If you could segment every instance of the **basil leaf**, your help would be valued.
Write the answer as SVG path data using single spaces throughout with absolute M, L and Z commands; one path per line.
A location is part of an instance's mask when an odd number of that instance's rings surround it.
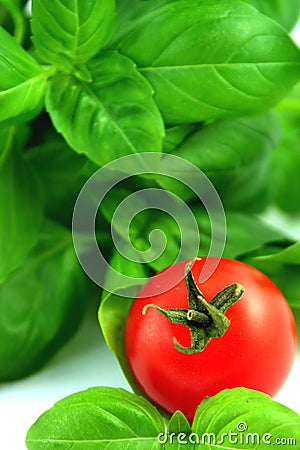
M 82 318 L 85 301 L 85 281 L 74 250 L 71 237 L 69 232 L 54 225 L 45 223 L 43 232 L 38 244 L 28 257 L 0 286 L 0 307 L 1 311 L 0 322 L 0 381 L 14 380 L 28 375 L 42 367 L 63 344 L 74 334 Z
M 5 123 L 3 122 L 15 119 L 26 121 L 38 114 L 42 108 L 43 104 L 46 85 L 47 73 L 37 63 L 15 40 L 10 34 L 0 27 L 0 69 L 1 73 L 0 84 L 0 122 Z
M 272 279 L 272 280 L 280 289 L 292 307 L 299 309 L 300 307 L 300 280 L 299 276 L 300 268 L 300 243 L 298 242 L 284 248 L 280 247 L 275 248 L 263 247 L 257 251 L 257 255 L 248 255 L 243 261 L 255 267 L 263 272 Z
M 121 450 L 125 448 L 133 450 L 154 450 L 162 448 L 157 437 L 164 429 L 163 419 L 155 408 L 145 399 L 120 389 L 103 387 L 89 389 L 72 395 L 58 402 L 49 410 L 41 416 L 28 432 L 26 441 L 28 450 L 34 450 L 44 448 L 52 449 L 56 448 L 67 449 L 71 447 L 75 449 L 83 449 L 103 450 L 110 447 L 116 450 Z
M 190 450 L 195 450 L 195 446 L 189 441 L 189 437 L 192 432 L 190 425 L 187 419 L 181 411 L 176 411 L 169 420 L 167 428 L 167 432 L 160 440 L 161 443 L 166 442 L 163 448 L 165 450 L 181 450 L 185 449 Z
M 38 55 L 43 61 L 65 69 L 71 71 L 73 66 L 83 64 L 90 60 L 105 44 L 114 18 L 115 6 L 114 0 L 91 0 L 87 2 L 83 2 L 79 0 L 68 1 L 58 0 L 53 0 L 50 2 L 46 0 L 33 0 L 32 5 L 32 20 L 31 24 L 33 36 L 33 41 Z
M 300 77 L 300 55 L 297 46 L 281 26 L 243 2 L 235 0 L 226 0 L 221 2 L 214 0 L 195 2 L 191 0 L 174 0 L 155 4 L 150 11 L 146 8 L 137 11 L 133 8 L 130 25 L 114 44 L 121 52 L 134 60 L 140 71 L 151 83 L 155 91 L 155 100 L 166 122 L 170 124 L 201 121 L 231 115 L 257 114 L 267 110 L 283 98 Z
M 83 173 L 87 161 L 85 157 L 77 154 L 57 135 L 49 138 L 36 147 L 30 149 L 28 153 L 28 159 L 40 176 L 45 193 L 45 210 L 47 215 L 65 225 L 69 226 L 72 220 L 74 206 L 78 195 L 84 183 L 87 179 L 88 175 Z
M 278 109 L 282 130 L 282 138 L 278 145 L 270 155 L 267 169 L 268 171 L 264 188 L 269 190 L 272 199 L 282 210 L 294 215 L 300 212 L 299 192 L 300 188 L 299 172 L 300 168 L 300 131 L 299 127 L 300 115 L 300 82 L 291 93 L 282 103 L 278 105 Z
M 285 238 L 281 231 L 265 223 L 259 215 L 228 211 L 226 215 L 227 233 L 225 247 L 223 257 L 234 259 L 243 259 L 256 250 L 269 243 L 282 242 Z M 209 218 L 206 214 L 197 207 L 193 207 L 192 210 L 199 226 L 201 243 L 203 249 L 208 251 L 210 246 L 211 234 L 211 226 Z M 214 235 L 217 240 L 218 234 L 218 230 L 214 230 Z
M 135 381 L 128 366 L 124 348 L 124 331 L 128 313 L 132 301 L 141 286 L 134 278 L 143 278 L 147 276 L 145 265 L 132 263 L 122 256 L 116 251 L 110 261 L 110 266 L 121 273 L 130 274 L 134 277 L 130 286 L 130 281 L 120 286 L 115 286 L 115 292 L 110 292 L 104 291 L 102 297 L 98 315 L 99 323 L 107 345 L 114 353 L 118 360 L 123 372 L 132 388 L 138 394 L 142 393 Z M 126 289 L 127 294 L 130 287 L 132 290 L 132 298 L 122 296 L 122 290 Z M 106 284 L 113 285 L 109 271 L 106 276 Z
M 12 127 L 0 131 L 0 134 L 2 138 L 0 146 L 0 232 L 1 236 L 0 243 L 0 283 L 21 263 L 36 243 L 37 241 L 42 219 L 44 202 L 40 180 L 37 174 L 31 165 L 24 159 L 19 146 L 16 128 Z M 22 130 L 18 131 L 21 135 Z
M 280 125 L 275 114 L 270 112 L 264 115 L 251 118 L 225 118 L 206 125 L 201 125 L 178 146 L 172 153 L 191 162 L 204 172 L 213 183 L 227 208 L 237 208 L 242 205 L 243 209 L 251 207 L 251 199 L 264 183 L 265 172 L 269 154 L 279 141 L 280 137 Z M 193 192 L 171 178 L 161 177 L 158 182 L 166 189 L 176 193 L 185 200 L 192 200 L 194 196 Z M 190 174 L 180 174 L 189 180 Z
M 273 254 L 257 256 L 258 261 L 266 262 L 270 261 L 271 262 L 278 263 L 291 264 L 300 265 L 300 242 L 297 242 Z
M 139 288 L 148 279 L 147 270 L 144 264 L 140 261 L 136 262 L 128 257 L 128 252 L 126 252 L 126 243 L 118 242 L 119 248 L 122 248 L 122 253 L 116 250 L 110 259 L 109 264 L 109 268 L 105 276 L 105 289 L 122 296 L 122 292 L 130 290 L 130 297 L 134 297 L 137 293 Z M 118 277 L 118 273 L 126 277 Z
M 172 127 L 165 129 L 165 134 L 163 142 L 163 152 L 170 153 L 177 150 L 175 149 L 183 144 L 184 140 L 188 138 L 198 127 L 194 124 L 183 124 Z
M 132 222 L 130 233 L 131 239 L 137 249 L 141 252 L 147 252 L 145 256 L 148 266 L 155 272 L 160 271 L 172 264 L 177 260 L 184 260 L 197 255 L 197 250 L 199 243 L 199 238 L 197 224 L 192 214 L 188 213 L 187 209 L 183 209 L 180 201 L 177 206 L 175 201 L 171 196 L 168 207 L 173 207 L 168 210 L 166 204 L 166 209 L 161 211 L 155 209 L 155 215 L 150 208 L 142 214 L 136 217 Z M 161 199 L 163 199 L 165 193 L 163 190 L 161 194 Z
M 189 423 L 187 419 L 182 412 L 178 410 L 171 417 L 168 424 L 168 429 L 169 433 L 178 433 L 183 432 L 187 434 L 191 433 L 191 428 Z
M 288 30 L 291 31 L 294 26 L 297 22 L 299 18 L 300 14 L 300 4 L 299 0 L 289 0 L 288 2 L 285 0 L 250 0 L 248 2 L 264 14 L 267 15 L 281 24 Z
M 5 9 L 10 15 L 12 19 L 14 27 L 14 36 L 16 40 L 18 43 L 22 43 L 23 37 L 24 39 L 25 30 L 24 15 L 23 15 L 21 6 L 19 0 L 0 0 L 0 10 L 2 5 Z
M 57 130 L 61 133 L 72 148 L 79 153 L 84 153 L 88 158 L 101 165 L 127 154 L 151 151 L 156 152 L 161 151 L 163 132 L 163 123 L 152 97 L 152 90 L 144 78 L 139 74 L 131 60 L 126 57 L 115 52 L 106 52 L 89 63 L 88 68 L 94 81 L 90 83 L 83 83 L 67 75 L 57 75 L 50 80 L 46 98 L 46 107 Z
M 270 448 L 267 446 L 275 445 L 276 439 L 294 439 L 293 443 L 300 442 L 300 417 L 297 413 L 282 405 L 274 401 L 268 396 L 260 392 L 244 388 L 236 388 L 222 391 L 213 397 L 205 399 L 198 408 L 193 421 L 192 428 L 193 432 L 202 439 L 204 438 L 205 448 L 234 448 L 237 444 L 239 448 L 247 448 L 251 449 L 260 448 Z

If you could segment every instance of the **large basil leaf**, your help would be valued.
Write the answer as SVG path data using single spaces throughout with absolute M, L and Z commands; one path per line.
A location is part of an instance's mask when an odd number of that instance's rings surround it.
M 17 379 L 26 376 L 42 367 L 61 346 L 73 335 L 79 324 L 83 314 L 83 307 L 85 303 L 85 280 L 74 250 L 70 233 L 51 224 L 44 224 L 44 231 L 37 246 L 30 255 L 0 286 L 0 342 L 0 380 L 5 381 Z
M 163 142 L 163 151 L 167 153 L 171 153 L 172 152 L 183 143 L 185 139 L 195 131 L 199 126 L 195 124 L 182 124 L 165 129 L 165 134 Z
M 10 34 L 0 27 L 0 70 L 1 74 L 0 81 L 0 122 L 4 122 L 12 119 L 27 120 L 39 113 L 43 105 L 46 85 L 47 73 L 37 63 L 16 41 Z
M 115 4 L 114 0 L 91 0 L 87 2 L 83 2 L 79 0 L 71 0 L 67 1 L 59 0 L 53 0 L 50 2 L 46 0 L 33 0 L 32 5 L 32 13 L 33 17 L 32 22 L 33 41 L 39 57 L 44 61 L 71 71 L 74 64 L 78 65 L 86 63 L 92 57 L 104 46 L 114 17 Z
M 298 21 L 300 13 L 300 4 L 299 0 L 288 0 L 290 1 L 282 0 L 248 0 L 250 4 L 257 8 L 258 10 L 267 15 L 281 24 L 288 30 L 290 31 Z
M 25 160 L 20 150 L 18 139 L 22 141 L 23 137 L 17 136 L 17 129 L 13 127 L 0 130 L 1 143 L 0 144 L 0 202 L 1 206 L 0 211 L 0 283 L 19 265 L 33 247 L 37 241 L 42 219 L 44 201 L 41 184 L 37 174 L 31 164 Z M 24 131 L 20 127 L 18 132 L 21 136 Z
M 234 388 L 236 389 L 225 390 L 213 397 L 205 399 L 198 408 L 192 426 L 193 432 L 200 437 L 200 445 L 195 448 L 212 449 L 223 448 L 254 449 L 259 448 L 266 449 L 276 444 L 276 439 L 280 439 L 280 442 L 288 442 L 287 439 L 293 439 L 292 444 L 293 445 L 300 441 L 300 417 L 297 413 L 282 405 L 273 401 L 270 397 L 260 392 L 242 388 Z
M 112 447 L 117 450 L 154 450 L 159 449 L 170 450 L 174 448 L 178 450 L 186 448 L 190 450 L 229 448 L 248 449 L 253 450 L 257 448 L 267 449 L 271 445 L 296 445 L 300 438 L 300 417 L 297 413 L 274 401 L 268 396 L 260 392 L 244 388 L 227 389 L 212 397 L 204 399 L 197 409 L 193 423 L 191 428 L 184 415 L 178 411 L 167 421 L 148 400 L 120 389 L 104 387 L 95 387 L 69 396 L 58 402 L 50 409 L 40 416 L 28 431 L 26 441 L 28 450 L 47 448 L 104 450 Z
M 280 139 L 280 125 L 275 114 L 269 113 L 251 118 L 225 118 L 206 125 L 201 125 L 180 144 L 172 153 L 189 161 L 203 171 L 213 183 L 226 207 L 235 208 L 242 206 L 243 209 L 255 208 L 258 204 L 250 201 L 264 183 L 265 177 L 265 172 L 269 155 Z M 176 179 L 176 174 L 180 168 L 174 168 L 175 180 L 164 177 L 159 178 L 160 185 L 169 190 L 176 193 L 186 200 L 191 200 L 194 196 L 193 192 L 180 184 Z M 182 173 L 180 177 L 186 177 L 187 182 L 192 175 Z M 263 202 L 263 194 L 259 200 Z M 162 158 L 162 168 L 165 162 Z
M 265 189 L 269 190 L 272 200 L 283 210 L 294 215 L 300 212 L 299 191 L 300 193 L 300 180 L 299 176 L 300 166 L 300 129 L 299 125 L 300 121 L 300 83 L 299 83 L 287 98 L 278 106 L 282 130 L 283 130 L 282 137 L 279 144 L 270 155 L 268 166 L 268 175 L 266 178 Z
M 93 79 L 93 83 L 84 83 L 67 75 L 57 75 L 50 80 L 46 100 L 46 106 L 56 128 L 64 137 L 70 146 L 79 153 L 83 153 L 98 164 L 102 165 L 119 157 L 132 153 L 151 151 L 156 152 L 161 150 L 163 134 L 163 123 L 152 97 L 152 89 L 144 78 L 139 74 L 131 60 L 126 57 L 115 52 L 105 52 L 90 62 L 88 68 Z
M 30 149 L 28 153 L 28 158 L 35 169 L 40 175 L 45 193 L 45 206 L 46 214 L 67 226 L 71 223 L 74 206 L 78 195 L 84 183 L 88 177 L 84 172 L 87 161 L 85 157 L 76 153 L 61 139 L 59 135 L 55 135 L 48 138 L 47 140 L 36 147 Z M 95 170 L 99 167 L 95 166 Z
M 104 450 L 110 447 L 116 450 L 154 450 L 162 448 L 156 436 L 164 431 L 164 422 L 157 410 L 145 399 L 120 389 L 104 387 L 96 387 L 74 394 L 58 402 L 41 416 L 28 432 L 26 441 L 28 450 L 46 449 L 75 449 Z
M 214 0 L 194 2 L 193 0 L 170 0 L 166 2 L 155 2 L 151 10 L 147 3 L 145 7 L 133 8 L 126 25 L 120 32 L 113 43 L 121 52 L 134 60 L 142 74 L 149 80 L 155 90 L 155 100 L 167 123 L 196 122 L 231 115 L 259 113 L 268 109 L 279 101 L 300 77 L 300 58 L 299 49 L 282 27 L 247 4 L 237 0 Z

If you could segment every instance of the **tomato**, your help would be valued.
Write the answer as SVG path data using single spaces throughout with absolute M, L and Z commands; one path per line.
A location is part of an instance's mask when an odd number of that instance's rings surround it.
M 151 278 L 131 305 L 126 323 L 124 337 L 125 352 L 130 369 L 136 382 L 149 399 L 169 413 L 180 409 L 191 422 L 198 405 L 205 396 L 211 396 L 226 388 L 232 388 L 242 386 L 264 392 L 272 396 L 276 394 L 286 379 L 294 360 L 296 352 L 296 326 L 292 312 L 282 293 L 270 279 L 255 268 L 238 261 L 222 258 L 216 269 L 207 281 L 199 284 L 200 273 L 207 258 L 198 258 L 189 271 L 189 281 L 184 276 L 188 261 L 179 262 L 160 273 Z M 190 300 L 200 311 L 193 311 Z M 175 285 L 169 290 L 170 283 L 175 280 Z M 232 297 L 231 306 L 227 304 L 229 297 Z M 210 313 L 209 307 L 217 311 Z M 222 315 L 221 322 L 217 322 Z

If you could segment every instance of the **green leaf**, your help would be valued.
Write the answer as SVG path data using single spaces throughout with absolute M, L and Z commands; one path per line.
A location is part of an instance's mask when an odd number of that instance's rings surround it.
M 1 343 L 0 352 L 0 381 L 14 380 L 28 375 L 42 367 L 63 344 L 74 334 L 82 318 L 85 301 L 85 280 L 74 250 L 70 233 L 66 230 L 50 224 L 44 223 L 44 230 L 36 247 L 28 257 L 0 286 L 0 339 Z
M 24 37 L 25 31 L 25 20 L 21 5 L 19 0 L 0 0 L 0 9 L 2 5 L 4 9 L 8 12 L 11 17 L 13 21 L 14 27 L 14 36 L 16 40 L 18 43 L 22 43 Z
M 282 232 L 271 226 L 265 223 L 259 215 L 228 211 L 226 215 L 227 233 L 225 247 L 223 256 L 232 259 L 242 259 L 256 250 L 269 243 L 281 243 L 285 238 Z M 193 207 L 192 209 L 200 230 L 200 238 L 204 249 L 209 249 L 211 237 L 211 224 L 207 215 L 197 207 Z M 214 229 L 214 237 L 216 240 L 219 234 L 217 229 Z
M 164 431 L 163 419 L 151 403 L 144 399 L 121 389 L 102 387 L 96 387 L 74 394 L 56 403 L 50 410 L 46 411 L 28 431 L 26 442 L 28 450 L 51 449 L 75 449 L 104 450 L 110 447 L 116 450 L 154 450 L 162 448 L 157 438 L 158 434 Z
M 255 267 L 263 272 L 277 285 L 284 295 L 291 306 L 298 309 L 300 308 L 300 279 L 299 275 L 300 271 L 300 243 L 298 242 L 291 245 L 269 247 L 267 246 L 260 248 L 255 255 L 248 255 L 243 261 Z
M 4 130 L 0 130 L 1 141 L 0 148 L 0 232 L 1 237 L 0 242 L 0 283 L 20 264 L 34 246 L 37 241 L 42 219 L 44 200 L 40 180 L 37 174 L 29 162 L 26 161 L 21 153 L 16 135 L 17 129 L 13 127 Z M 22 130 L 18 132 L 21 134 Z
M 300 442 L 300 417 L 297 413 L 282 405 L 274 401 L 268 396 L 260 392 L 242 388 L 235 388 L 222 391 L 213 397 L 205 399 L 198 408 L 193 421 L 192 428 L 193 432 L 200 437 L 200 443 L 199 448 L 215 450 L 219 448 L 234 449 L 254 449 L 259 448 L 266 449 L 276 444 L 276 439 L 289 438 L 294 439 L 293 443 Z
M 176 411 L 172 416 L 169 421 L 168 426 L 168 440 L 165 445 L 165 450 L 182 450 L 185 448 L 188 450 L 194 450 L 195 448 L 194 446 L 188 439 L 192 432 L 190 425 L 187 419 L 181 411 Z M 172 436 L 172 439 L 169 438 Z
M 164 447 L 163 446 L 164 450 L 181 450 L 185 449 L 190 450 L 195 450 L 195 446 L 191 443 L 190 443 L 188 439 L 192 432 L 191 428 L 187 419 L 181 411 L 176 411 L 172 416 L 169 421 L 167 429 L 164 438 L 161 438 L 161 442 L 167 440 Z
M 139 264 L 145 264 L 156 272 L 163 269 L 176 261 L 196 257 L 199 244 L 199 235 L 196 221 L 187 204 L 165 190 L 157 188 L 156 179 L 135 177 L 132 184 L 128 183 L 115 187 L 105 198 L 100 207 L 102 214 L 110 225 L 122 253 L 129 259 L 138 261 Z M 126 263 L 123 267 L 126 271 Z
M 116 250 L 110 259 L 109 264 L 109 268 L 105 276 L 105 289 L 110 292 L 117 294 L 121 296 L 125 295 L 125 290 L 128 297 L 135 297 L 139 289 L 148 279 L 147 268 L 142 259 L 135 261 L 134 259 L 130 259 L 129 252 L 126 252 L 126 247 L 128 244 L 118 241 L 118 245 L 119 249 L 122 249 L 122 253 Z M 121 276 L 117 275 L 121 273 Z
M 89 158 L 100 165 L 104 164 L 117 158 L 132 153 L 137 153 L 150 151 L 155 152 L 161 151 L 163 132 L 163 123 L 152 97 L 152 91 L 146 80 L 139 74 L 131 60 L 126 57 L 115 52 L 106 52 L 89 63 L 88 67 L 93 80 L 92 84 L 81 82 L 68 75 L 57 75 L 50 80 L 46 98 L 46 107 L 57 130 L 61 133 L 72 148 L 79 153 L 83 153 Z
M 0 122 L 12 120 L 16 121 L 16 119 L 26 121 L 38 114 L 43 106 L 46 83 L 48 75 L 37 63 L 15 40 L 10 34 L 0 27 L 0 69 L 1 73 L 0 84 Z
M 128 366 L 124 348 L 124 331 L 128 313 L 130 307 L 133 299 L 142 285 L 133 279 L 130 286 L 130 280 L 128 280 L 120 286 L 115 286 L 115 292 L 110 292 L 104 291 L 102 297 L 98 315 L 99 323 L 107 345 L 114 353 L 118 360 L 123 372 L 134 391 L 139 394 L 142 393 L 135 381 Z M 143 278 L 147 276 L 145 265 L 132 263 L 122 256 L 116 251 L 110 261 L 110 266 L 121 273 L 130 274 L 136 278 Z M 132 298 L 122 296 L 122 292 L 125 288 L 128 294 L 130 287 L 132 292 Z M 112 284 L 109 271 L 106 276 L 106 284 Z
M 197 128 L 197 125 L 193 124 L 183 124 L 172 127 L 165 129 L 165 136 L 163 142 L 163 152 L 170 153 L 177 150 L 176 149 L 178 146 L 183 144 L 184 140 L 188 138 Z
M 30 149 L 28 153 L 28 159 L 40 176 L 45 194 L 45 206 L 46 214 L 53 219 L 69 226 L 72 220 L 74 206 L 79 193 L 84 183 L 87 179 L 88 175 L 83 173 L 87 161 L 85 157 L 77 154 L 57 135 L 52 136 L 36 147 Z
M 162 270 L 178 260 L 182 260 L 197 256 L 197 252 L 199 244 L 199 239 L 197 223 L 188 207 L 183 209 L 181 202 L 177 202 L 171 196 L 167 206 L 168 197 L 162 189 L 161 194 L 161 199 L 165 198 L 165 205 L 161 212 L 159 207 L 154 213 L 150 208 L 132 221 L 130 237 L 133 243 L 141 252 L 145 252 L 144 261 L 147 261 L 149 267 L 155 272 Z
M 151 83 L 155 91 L 155 100 L 166 122 L 171 124 L 202 121 L 230 115 L 256 114 L 265 111 L 280 101 L 300 77 L 300 54 L 297 46 L 282 27 L 247 4 L 237 0 L 212 0 L 195 2 L 194 0 L 174 0 L 165 2 L 154 2 L 152 8 L 140 5 L 137 9 L 133 8 L 124 28 L 111 45 L 117 46 L 121 53 L 127 55 L 135 61 L 140 71 Z
M 300 265 L 300 242 L 297 242 L 277 252 L 259 256 L 255 257 L 260 261 L 265 262 L 271 261 L 270 262 L 285 264 L 291 264 Z
M 264 14 L 270 17 L 275 20 L 281 24 L 289 31 L 295 26 L 299 18 L 300 14 L 300 4 L 299 0 L 288 0 L 290 1 L 282 0 L 250 0 L 248 2 Z
M 265 170 L 269 155 L 280 139 L 280 125 L 275 114 L 269 113 L 264 115 L 251 118 L 225 118 L 206 125 L 201 125 L 180 144 L 172 153 L 191 162 L 205 173 L 214 185 L 226 207 L 231 209 L 242 206 L 243 210 L 256 206 L 251 203 L 251 199 L 260 188 L 264 180 Z M 193 199 L 194 193 L 180 184 L 175 180 L 169 178 L 161 177 L 159 181 L 160 185 L 187 200 Z M 189 180 L 191 175 L 182 173 L 181 176 Z M 179 168 L 174 167 L 174 174 L 178 173 Z
M 114 18 L 115 6 L 115 0 L 91 0 L 87 2 L 83 2 L 79 0 L 53 0 L 50 2 L 46 0 L 33 0 L 32 5 L 32 25 L 33 41 L 38 55 L 43 61 L 65 69 L 72 72 L 72 66 L 84 64 L 92 58 L 105 44 Z
M 300 166 L 300 129 L 299 125 L 300 121 L 300 82 L 291 93 L 278 107 L 282 131 L 282 138 L 277 146 L 271 154 L 269 158 L 267 170 L 268 170 L 264 189 L 269 191 L 272 199 L 282 210 L 294 215 L 300 212 L 299 191 L 300 193 L 300 180 L 299 176 Z
M 172 415 L 168 424 L 168 429 L 169 433 L 177 433 L 183 432 L 187 434 L 191 433 L 191 428 L 189 423 L 187 419 L 182 412 L 178 410 Z

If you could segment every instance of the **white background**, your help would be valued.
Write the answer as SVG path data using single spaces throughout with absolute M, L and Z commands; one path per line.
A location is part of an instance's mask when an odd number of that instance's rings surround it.
M 90 387 L 104 385 L 114 387 L 122 387 L 130 389 L 114 356 L 106 346 L 99 328 L 97 318 L 97 305 L 90 305 L 87 315 L 78 333 L 52 360 L 42 371 L 30 377 L 20 381 L 10 383 L 0 384 L 0 450 L 25 450 L 25 438 L 27 430 L 44 411 L 48 409 L 57 401 L 66 396 Z M 300 390 L 299 386 L 300 362 L 300 340 L 297 358 L 287 381 L 275 399 L 281 403 L 300 413 Z M 300 221 L 291 224 L 283 216 L 278 220 L 289 229 L 295 230 L 300 240 L 299 233 Z M 300 43 L 300 26 L 294 34 L 295 39 Z M 300 310 L 296 318 L 300 330 Z M 271 211 L 268 217 L 273 222 L 274 216 Z

